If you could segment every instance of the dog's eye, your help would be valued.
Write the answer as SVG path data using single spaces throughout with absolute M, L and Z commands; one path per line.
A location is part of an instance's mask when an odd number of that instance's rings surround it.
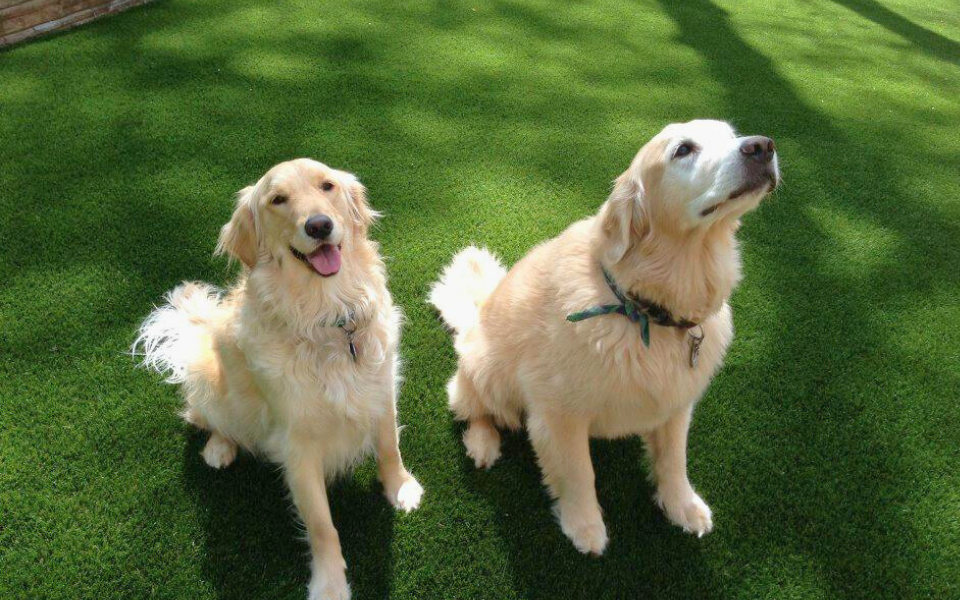
M 673 158 L 681 158 L 686 156 L 692 153 L 694 149 L 693 145 L 688 143 L 681 143 L 676 149 Z
M 333 183 L 328 181 L 324 181 L 321 185 L 321 189 L 324 191 L 329 191 L 333 189 L 335 187 Z
M 287 202 L 287 197 L 282 195 L 278 195 L 274 197 L 273 197 L 271 201 L 271 204 L 276 205 L 281 205 Z

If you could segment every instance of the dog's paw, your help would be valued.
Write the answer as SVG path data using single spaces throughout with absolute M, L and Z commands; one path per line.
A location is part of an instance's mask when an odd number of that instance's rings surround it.
M 387 497 L 391 504 L 397 509 L 408 513 L 418 508 L 420 504 L 424 491 L 422 487 L 413 476 L 408 474 L 401 486 L 395 492 L 387 491 Z
M 235 459 L 237 455 L 237 445 L 218 433 L 213 433 L 207 442 L 201 454 L 205 462 L 211 467 L 218 469 L 224 468 L 230 465 Z
M 566 516 L 569 512 L 559 508 L 558 516 L 563 533 L 572 541 L 574 545 L 581 553 L 599 556 L 603 554 L 608 542 L 608 537 L 605 525 L 598 511 L 595 517 L 590 518 L 574 517 Z
M 471 423 L 463 435 L 463 441 L 468 456 L 473 459 L 475 466 L 479 469 L 488 469 L 498 460 L 501 454 L 500 449 L 500 436 L 498 431 L 492 426 Z
M 206 419 L 200 411 L 194 407 L 190 407 L 183 412 L 183 417 L 186 422 L 201 430 L 206 430 L 210 429 L 209 425 Z
M 308 587 L 308 600 L 350 600 L 351 596 L 350 588 L 347 582 L 345 572 L 339 571 L 324 574 L 320 576 L 316 575 L 312 578 Z
M 711 508 L 691 489 L 688 493 L 682 495 L 677 499 L 669 498 L 658 494 L 657 501 L 664 511 L 669 520 L 680 527 L 685 531 L 701 537 L 711 531 L 713 527 Z

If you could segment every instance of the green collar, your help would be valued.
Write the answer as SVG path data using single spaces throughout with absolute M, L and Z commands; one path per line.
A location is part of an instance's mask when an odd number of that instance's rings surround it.
M 585 310 L 572 313 L 566 317 L 569 322 L 577 322 L 593 317 L 614 313 L 626 316 L 634 323 L 639 323 L 641 327 L 641 336 L 645 345 L 649 347 L 649 325 L 651 320 L 658 325 L 687 330 L 699 324 L 685 319 L 676 319 L 671 312 L 661 305 L 622 291 L 607 270 L 600 266 L 607 284 L 621 304 L 611 304 L 596 306 Z

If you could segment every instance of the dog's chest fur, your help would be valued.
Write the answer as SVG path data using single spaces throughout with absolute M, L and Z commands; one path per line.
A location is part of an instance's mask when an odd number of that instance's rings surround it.
M 690 333 L 670 328 L 652 326 L 650 347 L 646 347 L 635 330 L 638 326 L 629 322 L 614 322 L 598 329 L 599 335 L 592 340 L 600 367 L 590 383 L 594 388 L 593 399 L 598 409 L 591 427 L 592 434 L 601 437 L 616 437 L 645 432 L 661 424 L 678 411 L 700 398 L 722 363 L 726 350 L 733 336 L 732 316 L 728 306 L 724 305 L 722 310 L 703 324 L 704 337 L 695 367 L 690 363 Z
M 616 301 L 603 279 L 591 220 L 571 226 L 564 234 L 536 248 L 513 268 L 484 307 L 483 347 L 495 364 L 515 365 L 517 396 L 524 398 L 526 410 L 544 410 L 581 415 L 591 422 L 591 435 L 602 437 L 617 437 L 650 431 L 701 397 L 722 362 L 726 349 L 734 335 L 730 307 L 722 302 L 717 311 L 702 321 L 704 337 L 696 366 L 691 366 L 690 331 L 650 324 L 650 347 L 642 341 L 640 325 L 619 314 L 596 316 L 572 324 L 565 317 L 571 313 Z
M 336 325 L 335 314 L 317 321 L 313 326 L 293 325 L 274 310 L 251 298 L 248 292 L 248 301 L 241 312 L 237 340 L 245 355 L 248 367 L 264 399 L 264 434 L 261 439 L 261 449 L 275 461 L 295 438 L 306 444 L 322 440 L 326 466 L 329 472 L 340 471 L 370 450 L 375 437 L 377 423 L 392 402 L 399 318 L 391 306 L 381 307 L 359 319 L 353 338 L 357 351 L 356 360 L 350 353 L 347 333 Z
M 706 252 L 707 259 L 683 247 L 667 254 L 678 260 L 645 258 L 637 276 L 644 287 L 659 289 L 654 299 L 671 307 L 683 306 L 681 314 L 694 316 L 702 325 L 703 339 L 696 364 L 691 362 L 691 334 L 700 334 L 699 327 L 687 330 L 650 324 L 650 346 L 643 344 L 639 325 L 620 315 L 598 317 L 576 324 L 562 323 L 555 336 L 573 336 L 573 343 L 560 346 L 592 365 L 576 371 L 581 383 L 575 386 L 595 411 L 591 429 L 595 436 L 615 437 L 649 431 L 700 398 L 722 363 L 727 348 L 734 337 L 731 308 L 722 300 L 739 278 L 739 261 L 733 239 L 720 235 L 719 252 Z M 556 310 L 565 315 L 580 307 L 609 302 L 610 295 L 599 280 L 597 258 L 591 251 L 598 247 L 591 224 L 588 220 L 583 226 L 569 229 L 554 255 L 554 261 L 564 267 L 564 276 L 553 280 L 559 292 Z M 709 316 L 699 317 L 695 306 L 712 306 L 706 312 Z M 650 268 L 651 264 L 662 265 L 662 269 Z M 590 279 L 597 283 L 584 285 Z

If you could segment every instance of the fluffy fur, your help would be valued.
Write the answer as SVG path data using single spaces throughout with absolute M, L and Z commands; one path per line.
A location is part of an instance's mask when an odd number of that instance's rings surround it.
M 228 467 L 241 447 L 281 464 L 312 549 L 311 600 L 350 598 L 337 531 L 332 522 L 326 496 L 326 482 L 372 450 L 376 452 L 385 495 L 396 508 L 409 512 L 419 505 L 423 489 L 404 467 L 399 451 L 396 406 L 400 312 L 392 303 L 377 246 L 366 234 L 376 215 L 367 204 L 365 190 L 354 176 L 308 159 L 300 159 L 276 165 L 253 186 L 239 192 L 235 213 L 222 230 L 216 250 L 244 263 L 244 274 L 227 293 L 201 283 L 183 283 L 165 296 L 167 301 L 144 321 L 133 350 L 143 356 L 143 364 L 167 375 L 167 382 L 179 384 L 185 401 L 184 416 L 189 423 L 212 432 L 202 454 L 210 467 Z M 330 235 L 320 240 L 308 235 L 307 219 L 322 214 L 332 220 Z M 352 358 L 346 332 L 336 324 L 346 317 L 350 323 L 358 358 Z M 323 251 L 337 257 L 316 268 L 309 257 Z
M 448 385 L 450 407 L 457 419 L 469 422 L 462 441 L 478 468 L 491 466 L 501 454 L 498 426 L 527 427 L 549 493 L 555 498 L 560 527 L 580 551 L 602 554 L 608 539 L 595 491 L 588 438 L 643 435 L 650 458 L 659 502 L 672 522 L 700 536 L 712 529 L 711 511 L 687 480 L 686 443 L 693 408 L 720 365 L 733 333 L 731 311 L 726 301 L 741 276 L 735 233 L 741 216 L 754 208 L 779 180 L 776 156 L 750 155 L 748 143 L 761 139 L 764 149 L 774 148 L 767 138 L 738 138 L 728 124 L 712 120 L 670 125 L 641 149 L 628 170 L 616 180 L 612 193 L 597 215 L 574 224 L 558 237 L 535 248 L 508 272 L 490 252 L 471 247 L 458 254 L 431 291 L 430 300 L 454 332 L 459 368 Z M 702 324 L 704 337 L 697 365 L 690 366 L 690 332 L 651 324 L 649 348 L 644 345 L 639 326 L 617 313 L 572 323 L 564 319 L 573 312 L 617 301 L 602 276 L 602 264 L 622 288 L 667 307 L 673 314 Z

